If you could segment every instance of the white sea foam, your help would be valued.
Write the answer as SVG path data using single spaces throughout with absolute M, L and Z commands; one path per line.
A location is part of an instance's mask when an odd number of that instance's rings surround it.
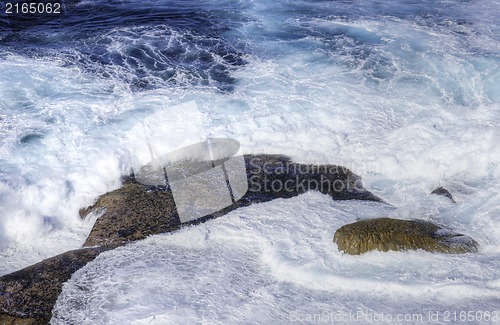
M 93 224 L 79 219 L 78 210 L 93 203 L 98 195 L 120 186 L 120 176 L 131 170 L 130 151 L 135 148 L 126 141 L 130 131 L 142 118 L 164 108 L 170 100 L 168 94 L 160 91 L 134 95 L 126 85 L 117 80 L 103 80 L 86 75 L 77 69 L 64 67 L 57 61 L 27 59 L 12 55 L 0 63 L 0 91 L 3 95 L 1 102 L 0 131 L 2 139 L 0 146 L 0 203 L 2 207 L 0 222 L 1 237 L 0 248 L 0 274 L 7 273 L 69 249 L 80 247 Z M 178 143 L 184 135 L 177 133 Z M 146 146 L 147 142 L 144 138 L 141 145 Z M 168 125 L 172 129 L 177 125 Z
M 499 6 L 490 1 L 454 3 L 450 10 L 464 21 L 438 9 L 434 20 L 409 11 L 411 6 L 401 5 L 392 16 L 371 15 L 380 11 L 369 3 L 345 18 L 323 2 L 273 2 L 253 1 L 243 6 L 247 20 L 223 36 L 245 43 L 247 65 L 230 72 L 236 81 L 234 91 L 221 94 L 212 87 L 187 87 L 189 80 L 178 79 L 181 86 L 133 92 L 126 67 L 112 69 L 111 77 L 103 79 L 102 64 L 86 69 L 66 65 L 67 55 L 52 60 L 6 55 L 0 63 L 0 275 L 81 245 L 93 222 L 79 220 L 78 209 L 92 203 L 96 196 L 119 186 L 119 177 L 132 167 L 131 150 L 143 162 L 149 159 L 145 141 L 133 130 L 141 121 L 158 115 L 156 128 L 169 119 L 169 107 L 196 100 L 203 127 L 194 134 L 184 134 L 186 124 L 179 119 L 159 130 L 166 149 L 206 137 L 229 137 L 240 141 L 243 153 L 283 153 L 303 162 L 343 164 L 362 176 L 366 187 L 398 208 L 392 209 L 374 203 L 336 202 L 314 192 L 289 200 L 281 200 L 237 210 L 224 217 L 172 234 L 156 237 L 106 253 L 77 273 L 65 287 L 56 309 L 54 323 L 191 323 L 195 322 L 232 323 L 286 322 L 291 317 L 326 311 L 345 314 L 354 309 L 373 313 L 421 313 L 456 309 L 487 310 L 497 308 L 499 300 L 500 208 L 500 135 L 498 47 L 498 26 L 493 13 Z M 377 216 L 421 218 L 447 225 L 478 240 L 482 248 L 477 255 L 448 256 L 423 252 L 385 253 L 374 252 L 356 257 L 342 255 L 331 241 L 334 231 L 348 221 Z M 128 42 L 126 28 L 108 33 L 110 52 L 123 50 L 121 42 Z M 158 36 L 159 30 L 145 28 L 132 38 L 145 43 Z M 440 185 L 449 189 L 458 204 L 428 193 Z M 333 12 L 313 18 L 295 13 L 300 5 L 312 12 Z M 382 8 L 391 8 L 394 1 L 380 1 Z
M 365 218 L 397 215 L 393 209 L 378 203 L 332 201 L 330 197 L 315 193 L 308 193 L 295 198 L 275 201 L 240 209 L 220 218 L 170 234 L 154 236 L 141 242 L 105 253 L 74 275 L 71 281 L 66 284 L 54 310 L 53 324 L 77 323 L 82 324 L 96 324 L 142 323 L 167 324 L 194 322 L 222 324 L 227 323 L 287 323 L 291 318 L 326 312 L 337 314 L 362 311 L 368 314 L 403 314 L 422 313 L 426 318 L 429 312 L 450 310 L 459 306 L 468 310 L 497 310 L 500 293 L 497 282 L 500 275 L 497 265 L 499 237 L 481 238 L 482 249 L 479 254 L 454 255 L 435 254 L 421 251 L 384 253 L 374 252 L 358 256 L 347 256 L 338 251 L 332 240 L 334 231 L 339 227 L 360 217 Z M 475 234 L 485 231 L 492 226 L 477 221 Z M 498 228 L 500 221 L 477 216 Z M 453 214 L 453 208 L 449 205 L 441 212 L 445 215 Z

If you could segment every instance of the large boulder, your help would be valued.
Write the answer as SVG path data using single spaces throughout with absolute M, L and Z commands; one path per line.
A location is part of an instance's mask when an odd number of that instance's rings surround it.
M 358 221 L 354 223 L 343 226 L 336 231 L 333 241 L 338 245 L 339 250 L 349 254 L 355 255 L 374 250 L 385 251 L 393 250 L 398 251 L 422 249 L 431 252 L 436 252 L 458 254 L 462 253 L 477 252 L 479 245 L 475 240 L 468 236 L 454 232 L 430 222 L 419 220 L 403 220 L 388 218 L 378 218 Z

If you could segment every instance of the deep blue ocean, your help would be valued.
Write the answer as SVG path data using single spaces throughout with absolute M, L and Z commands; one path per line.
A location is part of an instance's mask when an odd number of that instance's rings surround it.
M 283 153 L 300 162 L 340 164 L 363 176 L 364 186 L 396 208 L 357 202 L 333 202 L 316 193 L 238 210 L 223 218 L 170 235 L 160 236 L 107 253 L 72 278 L 59 302 L 53 323 L 134 323 L 268 323 L 272 320 L 305 320 L 304 315 L 326 311 L 344 314 L 357 308 L 373 314 L 404 312 L 425 314 L 433 309 L 450 310 L 456 306 L 499 310 L 500 295 L 500 4 L 493 0 L 383 0 L 371 1 L 281 0 L 81 1 L 63 0 L 61 14 L 6 14 L 8 1 L 0 1 L 0 276 L 82 245 L 98 215 L 81 221 L 78 210 L 93 203 L 99 195 L 119 187 L 121 177 L 149 159 L 146 139 L 136 128 L 146 126 L 160 153 L 211 137 L 227 137 L 239 141 L 242 153 Z M 355 219 L 382 216 L 417 218 L 445 224 L 480 241 L 481 253 L 470 256 L 438 256 L 424 252 L 372 253 L 359 257 L 345 257 L 330 240 L 336 228 Z M 458 201 L 456 205 L 428 193 L 440 185 L 446 187 Z M 94 288 L 86 294 L 78 291 L 83 283 Z M 158 256 L 158 263 L 148 263 L 143 256 Z M 383 319 L 386 324 L 417 323 Z

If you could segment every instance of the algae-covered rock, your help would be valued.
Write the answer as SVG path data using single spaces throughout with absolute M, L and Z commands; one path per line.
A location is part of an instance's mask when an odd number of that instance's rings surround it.
M 336 231 L 333 241 L 338 245 L 339 250 L 355 255 L 374 250 L 385 251 L 393 250 L 398 251 L 422 249 L 431 252 L 438 252 L 456 254 L 473 252 L 477 252 L 479 245 L 475 240 L 468 236 L 454 232 L 430 222 L 419 220 L 401 220 L 389 218 L 379 218 L 359 221 L 354 223 L 343 226 Z

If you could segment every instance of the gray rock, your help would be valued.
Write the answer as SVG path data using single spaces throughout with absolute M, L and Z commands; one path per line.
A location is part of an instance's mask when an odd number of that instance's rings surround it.
M 443 187 L 439 187 L 437 188 L 431 192 L 431 194 L 440 195 L 449 198 L 453 203 L 457 203 L 456 202 L 451 194 L 448 190 Z
M 413 250 L 422 249 L 431 252 L 437 252 L 455 254 L 477 252 L 479 245 L 475 240 L 468 236 L 459 234 L 430 222 L 419 220 L 402 220 L 387 218 L 379 218 L 359 221 L 354 223 L 343 226 L 336 231 L 333 241 L 338 245 L 339 250 L 343 251 L 348 254 L 357 255 L 373 250 L 386 251 L 392 250 L 397 251 Z
M 329 195 L 335 200 L 349 200 L 353 199 L 378 201 L 382 200 L 363 188 L 360 177 L 343 167 L 334 165 L 309 165 L 294 163 L 288 157 L 280 155 L 246 155 L 245 160 L 248 183 L 248 191 L 242 198 L 233 204 L 217 212 L 186 224 L 195 224 L 213 218 L 221 216 L 235 209 L 255 203 L 268 201 L 278 198 L 290 198 L 311 190 L 317 191 Z M 151 235 L 163 233 L 178 229 L 185 224 L 181 223 L 177 213 L 173 196 L 169 188 L 164 186 L 153 187 L 136 183 L 132 177 L 128 177 L 128 182 L 119 189 L 105 194 L 99 197 L 94 205 L 79 211 L 82 218 L 93 212 L 102 214 L 97 220 L 84 245 L 85 247 L 99 245 L 120 244 L 145 238 Z
M 335 200 L 368 200 L 382 202 L 382 200 L 364 188 L 361 181 L 361 177 L 344 167 L 336 165 L 323 165 L 301 164 L 291 161 L 289 157 L 281 155 L 246 155 L 245 158 L 249 190 L 246 197 L 253 202 L 265 201 L 277 198 L 286 198 L 293 197 L 308 191 L 317 191 L 329 195 Z

